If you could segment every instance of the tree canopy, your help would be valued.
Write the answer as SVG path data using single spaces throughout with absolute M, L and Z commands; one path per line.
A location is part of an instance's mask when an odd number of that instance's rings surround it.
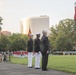
M 15 51 L 26 50 L 26 46 L 28 38 L 27 35 L 19 34 L 13 33 L 15 34 L 13 34 L 9 36 L 1 35 L 0 38 L 0 51 L 6 51 L 10 50 L 11 51 Z
M 2 28 L 1 25 L 3 25 L 2 20 L 3 20 L 1 16 L 0 19 L 0 32 L 1 32 Z M 0 34 L 1 34 L 1 33 L 0 33 Z
M 54 26 L 50 28 L 51 34 L 50 33 L 49 37 L 52 47 L 52 49 L 60 50 L 64 51 L 65 50 L 72 50 L 74 45 L 73 45 L 75 41 L 73 41 L 74 39 L 73 38 L 75 35 L 73 33 L 74 20 L 70 19 L 66 19 L 59 21 L 59 24 L 55 25 L 55 28 Z

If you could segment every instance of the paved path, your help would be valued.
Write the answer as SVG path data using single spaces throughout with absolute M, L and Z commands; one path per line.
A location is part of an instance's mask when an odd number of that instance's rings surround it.
M 49 70 L 51 71 L 42 71 L 41 69 L 27 68 L 27 66 L 26 65 L 14 64 L 9 63 L 5 62 L 0 62 L 0 75 L 75 75 L 73 74 L 67 73 L 59 71 Z

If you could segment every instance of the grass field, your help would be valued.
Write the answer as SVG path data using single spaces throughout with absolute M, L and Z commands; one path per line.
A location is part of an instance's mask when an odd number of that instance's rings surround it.
M 48 68 L 56 70 L 59 70 L 67 72 L 74 73 L 76 74 L 76 55 L 50 55 L 49 57 L 48 64 Z M 29 59 L 25 58 L 21 58 L 11 57 L 11 61 L 12 63 L 25 64 L 27 65 L 27 60 Z M 34 65 L 34 58 L 33 60 L 33 67 Z

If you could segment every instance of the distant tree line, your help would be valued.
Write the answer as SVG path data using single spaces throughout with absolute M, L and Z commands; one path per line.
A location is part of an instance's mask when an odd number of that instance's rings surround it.
M 14 34 L 16 33 L 13 34 L 9 36 L 1 35 L 0 38 L 0 51 L 9 51 L 7 50 L 11 51 L 15 51 L 26 50 L 26 44 L 28 39 L 27 35 L 19 34 Z
M 73 19 L 65 19 L 60 21 L 59 20 L 59 24 L 55 25 L 50 28 L 50 33 L 48 37 L 49 37 L 50 42 L 51 50 L 55 50 L 64 51 L 72 50 L 76 48 L 76 36 L 75 31 L 76 33 L 75 29 L 76 30 L 74 27 L 75 27 L 75 23 Z M 13 33 L 13 34 L 9 36 L 1 35 L 0 36 L 0 51 L 9 51 L 7 50 L 11 51 L 15 51 L 26 50 L 26 48 L 28 37 L 29 36 L 17 33 Z M 1 23 L 2 19 L 2 17 L 0 20 Z
M 0 51 L 9 51 L 7 50 L 12 51 L 26 50 L 26 45 L 28 37 L 29 36 L 25 35 L 17 33 L 18 34 L 14 33 L 12 35 L 8 36 L 1 34 L 2 27 L 1 26 L 3 24 L 2 21 L 3 20 L 1 16 L 0 18 Z

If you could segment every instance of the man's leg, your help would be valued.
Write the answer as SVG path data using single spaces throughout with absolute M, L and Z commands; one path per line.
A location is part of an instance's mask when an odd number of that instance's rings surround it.
M 45 70 L 45 54 L 42 54 L 42 70 Z
M 45 67 L 47 70 L 48 58 L 48 54 L 46 54 L 45 57 Z
M 34 53 L 30 52 L 30 65 L 32 68 L 32 64 L 33 54 Z
M 39 52 L 38 55 L 38 61 L 37 65 L 38 63 L 38 68 L 40 68 L 40 62 L 41 58 L 40 60 L 41 56 Z
M 38 53 L 35 53 L 35 68 L 37 68 L 37 64 L 38 60 L 37 57 Z
M 30 67 L 30 62 L 31 64 L 30 60 L 31 54 L 32 53 L 28 52 L 28 67 Z

